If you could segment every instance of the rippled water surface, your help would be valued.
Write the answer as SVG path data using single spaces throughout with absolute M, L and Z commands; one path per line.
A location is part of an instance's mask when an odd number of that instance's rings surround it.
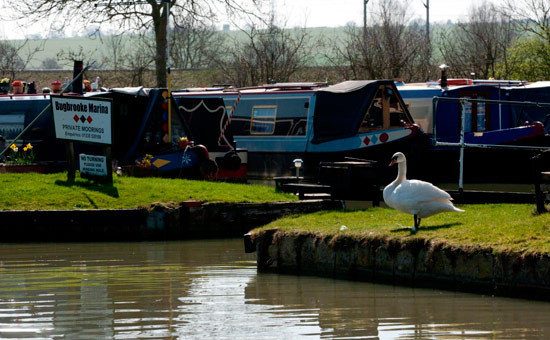
M 0 338 L 5 339 L 295 339 L 303 338 L 368 339 L 541 339 L 550 338 L 550 303 L 421 289 L 416 289 L 311 277 L 257 273 L 253 254 L 244 254 L 242 240 L 142 243 L 0 245 Z

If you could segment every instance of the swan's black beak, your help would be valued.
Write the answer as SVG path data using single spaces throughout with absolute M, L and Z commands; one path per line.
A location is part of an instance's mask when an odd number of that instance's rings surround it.
M 388 165 L 389 167 L 394 165 L 394 163 L 395 165 L 397 161 L 397 157 L 393 157 L 391 160 L 390 164 Z

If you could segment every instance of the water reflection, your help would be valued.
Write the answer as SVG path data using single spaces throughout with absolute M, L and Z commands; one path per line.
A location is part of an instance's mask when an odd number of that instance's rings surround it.
M 257 273 L 253 255 L 244 254 L 241 240 L 210 240 L 161 243 L 45 244 L 6 245 L 0 246 L 0 339 L 51 339 L 56 338 L 79 339 L 202 339 L 206 338 L 235 339 L 329 338 L 336 339 L 529 339 L 544 338 L 549 336 L 550 303 L 499 298 L 422 289 L 414 289 L 311 277 Z

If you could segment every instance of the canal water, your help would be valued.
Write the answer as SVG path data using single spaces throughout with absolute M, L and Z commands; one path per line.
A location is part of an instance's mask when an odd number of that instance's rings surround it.
M 533 339 L 550 338 L 550 303 L 426 289 L 418 289 L 324 278 L 257 273 L 253 254 L 244 254 L 242 240 L 221 240 L 168 242 L 119 243 L 0 244 L 0 339 L 302 339 Z

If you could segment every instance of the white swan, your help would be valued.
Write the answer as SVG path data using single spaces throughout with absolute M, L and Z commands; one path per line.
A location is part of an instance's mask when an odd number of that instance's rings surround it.
M 406 180 L 406 158 L 403 153 L 398 152 L 393 155 L 390 165 L 398 164 L 398 174 L 396 179 L 384 188 L 383 193 L 383 199 L 388 206 L 397 210 L 414 215 L 414 224 L 413 231 L 416 231 L 420 224 L 421 219 L 442 212 L 465 212 L 455 207 L 451 202 L 452 198 L 448 193 L 428 182 L 417 180 Z

